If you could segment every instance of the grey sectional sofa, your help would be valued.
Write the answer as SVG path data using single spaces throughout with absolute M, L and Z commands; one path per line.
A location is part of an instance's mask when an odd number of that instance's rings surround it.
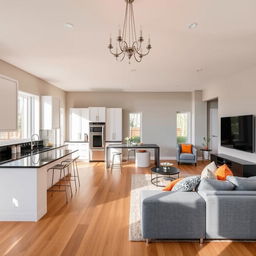
M 200 239 L 201 243 L 205 239 L 237 239 L 256 240 L 256 191 L 217 191 L 183 192 L 172 192 L 152 191 L 142 191 L 141 198 L 141 212 L 142 220 L 141 222 L 142 234 L 145 240 L 172 239 Z

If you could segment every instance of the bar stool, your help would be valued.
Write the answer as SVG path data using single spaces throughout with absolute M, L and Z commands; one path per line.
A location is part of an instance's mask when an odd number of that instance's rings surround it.
M 120 167 L 122 170 L 122 153 L 118 152 L 114 153 L 113 154 L 112 159 L 111 170 L 111 172 L 116 164 L 115 165 L 115 161 L 116 157 L 119 157 L 120 161 Z
M 65 192 L 66 196 L 66 203 L 68 203 L 68 197 L 67 188 L 69 187 L 71 195 L 71 197 L 73 197 L 72 186 L 69 178 L 66 177 L 66 171 L 64 170 L 68 169 L 68 175 L 69 173 L 69 168 L 71 163 L 60 163 L 62 164 L 57 164 L 47 170 L 48 173 L 51 169 L 52 171 L 52 182 L 51 187 L 48 191 L 53 193 L 54 192 Z M 55 169 L 59 171 L 59 184 L 54 184 Z M 61 181 L 66 181 L 69 183 L 67 184 L 61 184 Z M 58 185 L 59 189 L 55 189 L 52 187 L 57 187 Z M 61 189 L 61 187 L 64 187 L 64 189 Z
M 71 181 L 74 181 L 76 190 L 77 192 L 77 182 L 76 184 L 77 180 L 80 188 L 80 180 L 78 168 L 77 161 L 78 160 L 80 156 L 75 157 L 77 158 L 71 159 L 67 159 L 61 162 L 61 163 L 66 164 L 64 163 L 68 163 L 72 164 L 73 176 L 72 173 L 70 175 Z
M 134 153 L 133 154 L 135 158 L 135 149 L 128 149 L 127 156 L 127 162 L 129 162 L 130 157 L 130 153 Z

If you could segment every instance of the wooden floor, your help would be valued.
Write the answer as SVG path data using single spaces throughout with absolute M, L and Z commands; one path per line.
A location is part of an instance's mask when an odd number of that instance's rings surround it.
M 67 205 L 65 203 L 65 197 L 64 193 L 55 193 L 52 197 L 48 194 L 48 214 L 37 223 L 18 223 L 10 222 L 8 223 L 0 222 L 0 255 L 30 255 L 37 256 L 42 255 L 51 256 L 60 255 L 64 256 L 80 255 L 87 256 L 104 255 L 109 256 L 113 255 L 118 256 L 154 255 L 188 256 L 193 255 L 218 256 L 251 256 L 256 255 L 256 243 L 226 242 L 214 242 L 206 243 L 201 246 L 197 243 L 183 243 L 171 242 L 159 243 L 152 243 L 147 246 L 144 242 L 128 242 L 129 205 L 130 197 L 131 175 L 138 173 L 148 173 L 149 169 L 142 168 L 136 169 L 133 164 L 123 166 L 122 174 L 119 170 L 113 170 L 113 172 L 106 171 L 103 163 L 80 164 L 81 186 L 79 191 Z M 200 173 L 204 165 L 202 162 L 196 167 L 189 165 L 181 165 L 182 175 L 188 175 Z

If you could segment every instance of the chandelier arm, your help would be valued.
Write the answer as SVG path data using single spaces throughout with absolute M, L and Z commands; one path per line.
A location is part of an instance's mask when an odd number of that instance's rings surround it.
M 142 60 L 143 59 L 139 57 L 137 60 L 136 54 L 135 52 L 134 56 L 134 58 L 137 62 L 141 62 Z
M 118 56 L 118 57 L 123 53 L 125 53 L 123 51 L 119 52 L 115 52 L 110 49 L 110 53 L 116 57 L 117 54 Z
M 134 48 L 133 48 L 135 52 L 139 55 L 143 56 L 143 57 L 149 54 L 150 52 L 150 51 L 148 48 L 146 53 L 142 53 L 137 50 L 135 46 Z
M 122 47 L 120 43 L 120 49 L 122 52 L 126 52 L 125 51 L 128 47 L 128 45 L 126 41 L 122 41 L 123 47 Z
M 120 62 L 123 61 L 126 55 L 125 56 L 125 52 L 123 52 L 123 57 L 119 60 Z

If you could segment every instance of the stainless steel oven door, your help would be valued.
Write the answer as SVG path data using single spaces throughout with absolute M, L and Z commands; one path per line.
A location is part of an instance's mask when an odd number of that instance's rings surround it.
M 104 137 L 102 133 L 91 133 L 90 136 L 90 148 L 104 148 L 105 146 Z

